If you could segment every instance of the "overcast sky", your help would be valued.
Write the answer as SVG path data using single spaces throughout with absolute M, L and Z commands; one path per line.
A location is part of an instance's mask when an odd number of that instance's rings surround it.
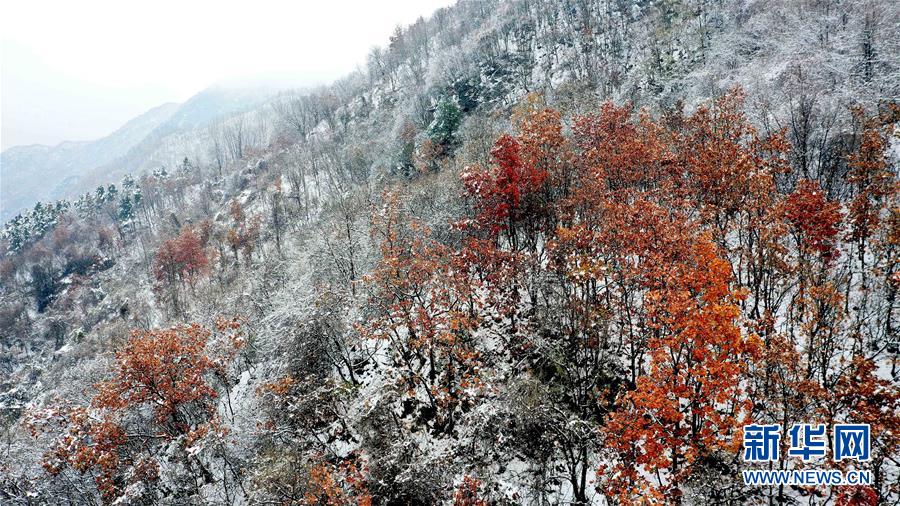
M 371 46 L 385 44 L 395 25 L 412 23 L 420 16 L 427 16 L 439 7 L 452 4 L 453 0 L 410 0 L 370 1 L 329 0 L 291 1 L 257 0 L 237 2 L 219 0 L 134 2 L 90 0 L 67 1 L 17 0 L 0 5 L 0 37 L 3 43 L 0 64 L 0 93 L 2 101 L 2 150 L 15 145 L 39 143 L 53 145 L 65 140 L 91 140 L 107 135 L 133 117 L 163 102 L 181 102 L 211 84 L 224 80 L 267 77 L 304 84 L 329 82 L 362 65 Z

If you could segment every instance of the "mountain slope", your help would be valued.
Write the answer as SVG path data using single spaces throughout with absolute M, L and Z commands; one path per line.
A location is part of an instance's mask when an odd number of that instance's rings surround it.
M 738 414 L 753 407 L 753 421 L 815 421 L 822 412 L 847 420 L 849 399 L 872 424 L 881 457 L 899 444 L 882 426 L 900 427 L 898 352 L 890 342 L 897 318 L 896 249 L 877 245 L 890 220 L 850 243 L 842 214 L 859 195 L 860 178 L 846 178 L 850 159 L 861 160 L 862 128 L 848 105 L 865 109 L 872 181 L 896 182 L 897 159 L 881 157 L 892 120 L 880 98 L 897 96 L 897 39 L 865 6 L 781 1 L 463 1 L 397 33 L 389 48 L 373 52 L 367 69 L 322 89 L 254 106 L 223 119 L 219 129 L 181 128 L 108 165 L 110 170 L 157 168 L 102 198 L 81 199 L 59 216 L 33 216 L 37 231 L 0 259 L 0 404 L 6 440 L 0 447 L 0 499 L 13 503 L 246 504 L 627 504 L 651 497 L 661 504 L 760 504 L 809 501 L 806 491 L 743 486 Z M 195 381 L 155 402 L 109 389 L 130 377 L 136 390 L 156 387 L 141 380 L 159 369 Z M 273 124 L 271 131 L 216 159 L 254 117 Z M 897 466 L 885 465 L 869 491 L 896 502 Z M 872 185 L 856 212 L 888 204 L 890 190 Z M 241 339 L 229 339 L 218 316 L 240 323 Z M 858 43 L 862 34 L 874 42 L 872 71 Z M 89 444 L 121 428 L 127 438 L 98 447 Z M 185 372 L 209 367 L 200 349 L 218 365 L 203 378 Z M 894 3 L 873 2 L 881 14 L 896 14 Z M 187 322 L 214 329 L 208 334 L 177 327 Z

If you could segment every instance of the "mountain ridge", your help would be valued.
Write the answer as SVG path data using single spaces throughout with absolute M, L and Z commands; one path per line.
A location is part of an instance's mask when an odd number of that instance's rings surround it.
M 79 193 L 93 189 L 92 185 L 106 183 L 131 171 L 130 167 L 144 160 L 170 136 L 207 126 L 217 120 L 252 108 L 280 90 L 264 85 L 237 87 L 213 84 L 181 103 L 169 102 L 154 107 L 128 121 L 109 135 L 92 141 L 63 141 L 53 146 L 38 144 L 10 147 L 2 152 L 0 200 L 0 221 L 4 222 L 37 202 L 73 197 Z

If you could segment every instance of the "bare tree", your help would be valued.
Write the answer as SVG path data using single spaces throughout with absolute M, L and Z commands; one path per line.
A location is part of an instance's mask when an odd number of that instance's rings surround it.
M 243 116 L 237 116 L 226 125 L 224 129 L 224 143 L 232 159 L 236 161 L 242 159 L 244 155 L 244 151 L 246 147 L 245 130 L 245 121 Z
M 212 159 L 216 165 L 219 177 L 221 178 L 223 169 L 226 161 L 226 154 L 224 144 L 224 140 L 223 131 L 221 123 L 213 123 L 208 128 L 208 133 L 210 140 L 210 153 Z

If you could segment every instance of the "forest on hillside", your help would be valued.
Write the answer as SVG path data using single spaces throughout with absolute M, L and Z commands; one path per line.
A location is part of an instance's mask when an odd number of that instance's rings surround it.
M 372 49 L 366 68 L 322 89 L 284 93 L 155 148 L 152 171 L 119 166 L 113 179 L 76 199 L 41 203 L 5 223 L 0 248 L 0 498 L 3 504 L 608 505 L 649 504 L 870 505 L 900 503 L 900 51 L 899 6 L 889 1 L 464 0 L 394 32 L 389 47 Z M 867 460 L 797 459 L 786 432 L 777 457 L 764 462 L 746 461 L 745 425 L 868 424 L 872 444 Z M 872 482 L 853 486 L 751 486 L 742 481 L 742 470 L 868 470 Z

